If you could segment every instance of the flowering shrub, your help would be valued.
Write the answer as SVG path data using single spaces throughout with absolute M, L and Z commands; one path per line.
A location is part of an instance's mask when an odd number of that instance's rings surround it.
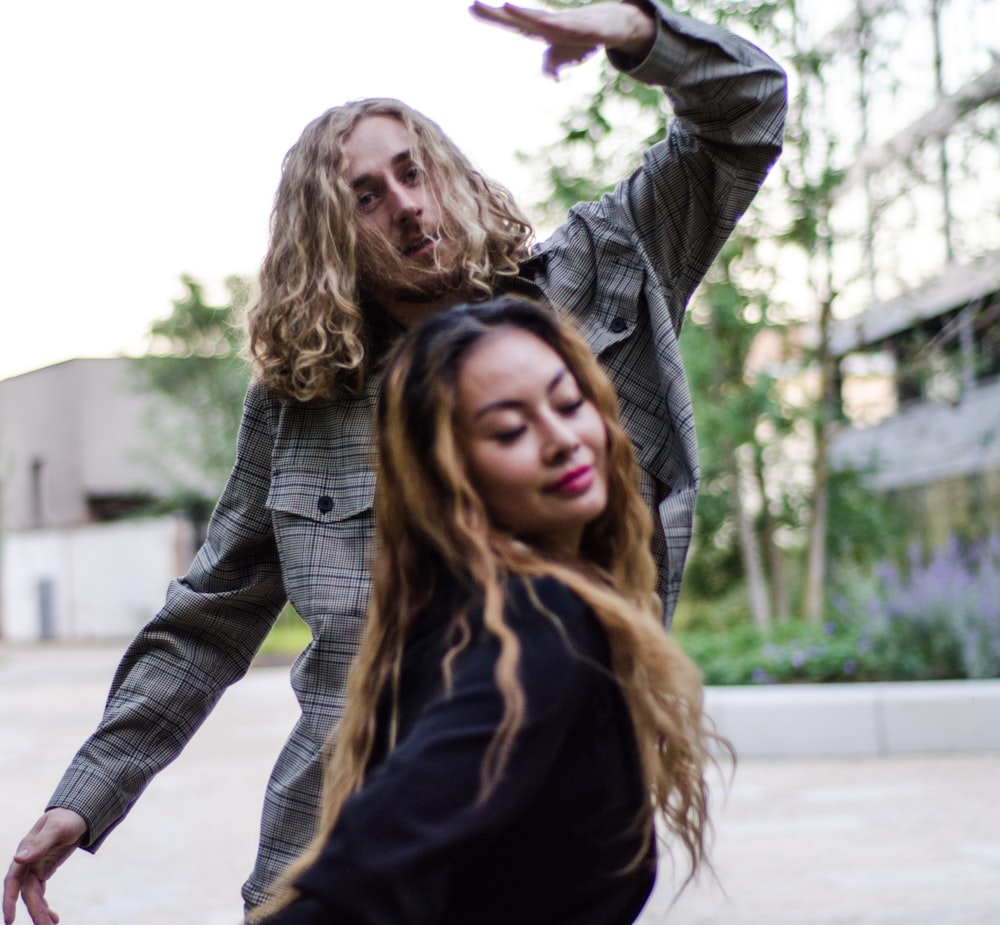
M 831 601 L 831 620 L 818 630 L 795 620 L 777 625 L 767 634 L 744 622 L 710 626 L 703 620 L 688 628 L 678 627 L 675 636 L 701 668 L 707 684 L 758 684 L 781 683 L 921 680 L 1000 677 L 1000 535 L 984 543 L 965 547 L 953 540 L 926 558 L 913 549 L 904 568 L 883 562 L 870 572 L 841 572 L 840 588 Z
M 829 624 L 822 630 L 815 630 L 797 621 L 781 624 L 767 635 L 750 626 L 718 631 L 679 631 L 675 636 L 701 669 L 706 683 L 714 685 L 786 683 L 793 682 L 832 682 L 870 679 L 862 669 L 858 641 L 854 635 Z
M 869 599 L 868 608 L 862 619 L 866 619 L 876 647 L 885 661 L 903 675 L 914 673 L 927 677 L 1000 678 L 1000 536 L 993 536 L 985 543 L 964 547 L 954 538 L 925 561 L 917 548 L 911 549 L 906 570 L 885 563 L 877 569 L 878 589 Z

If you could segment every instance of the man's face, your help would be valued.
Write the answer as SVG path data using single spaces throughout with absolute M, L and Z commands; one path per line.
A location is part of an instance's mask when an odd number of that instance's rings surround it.
M 414 142 L 403 123 L 392 116 L 377 115 L 364 117 L 346 138 L 347 177 L 355 196 L 355 219 L 358 229 L 360 266 L 366 291 L 387 308 L 396 302 L 432 302 L 453 286 L 455 257 L 442 229 L 444 217 L 431 183 L 414 161 L 413 150 Z

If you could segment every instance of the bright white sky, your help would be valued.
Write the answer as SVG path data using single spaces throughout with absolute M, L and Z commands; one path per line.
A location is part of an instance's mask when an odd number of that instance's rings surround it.
M 282 158 L 307 123 L 332 105 L 361 96 L 397 96 L 436 119 L 481 169 L 505 183 L 526 207 L 539 196 L 536 181 L 514 158 L 514 151 L 533 151 L 557 137 L 556 120 L 591 84 L 599 64 L 591 60 L 556 83 L 540 74 L 543 46 L 478 22 L 467 13 L 468 0 L 283 1 L 177 0 L 169 4 L 138 4 L 119 0 L 6 2 L 0 15 L 0 183 L 0 273 L 0 379 L 73 357 L 143 352 L 149 322 L 168 313 L 184 272 L 215 286 L 229 273 L 254 274 L 265 250 L 268 218 Z

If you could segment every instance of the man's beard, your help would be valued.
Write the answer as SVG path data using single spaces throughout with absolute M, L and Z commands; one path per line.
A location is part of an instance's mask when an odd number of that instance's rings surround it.
M 376 232 L 360 231 L 357 240 L 357 259 L 359 274 L 359 288 L 362 299 L 378 302 L 385 299 L 416 304 L 433 302 L 460 288 L 463 276 L 458 260 L 453 257 L 454 247 L 440 241 L 435 249 L 435 260 L 425 264 L 399 253 L 384 236 Z

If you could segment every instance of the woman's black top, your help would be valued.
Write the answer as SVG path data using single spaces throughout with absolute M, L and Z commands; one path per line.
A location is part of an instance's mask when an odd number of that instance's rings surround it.
M 438 606 L 423 616 L 408 639 L 402 667 L 400 727 L 396 747 L 386 755 L 387 697 L 380 706 L 378 740 L 363 790 L 350 798 L 318 860 L 295 883 L 303 896 L 265 922 L 271 925 L 623 925 L 634 921 L 651 891 L 655 875 L 655 842 L 636 824 L 647 799 L 642 783 L 632 722 L 618 685 L 611 674 L 606 636 L 593 614 L 564 584 L 549 578 L 534 581 L 535 594 L 548 614 L 536 607 L 520 579 L 508 583 L 507 618 L 521 645 L 519 673 L 526 697 L 526 716 L 498 786 L 478 803 L 481 764 L 502 714 L 502 699 L 493 675 L 500 644 L 482 628 L 481 609 L 470 614 L 474 641 L 454 660 L 450 688 L 443 681 L 440 659 L 449 641 L 450 607 Z M 623 872 L 640 853 L 641 863 Z

